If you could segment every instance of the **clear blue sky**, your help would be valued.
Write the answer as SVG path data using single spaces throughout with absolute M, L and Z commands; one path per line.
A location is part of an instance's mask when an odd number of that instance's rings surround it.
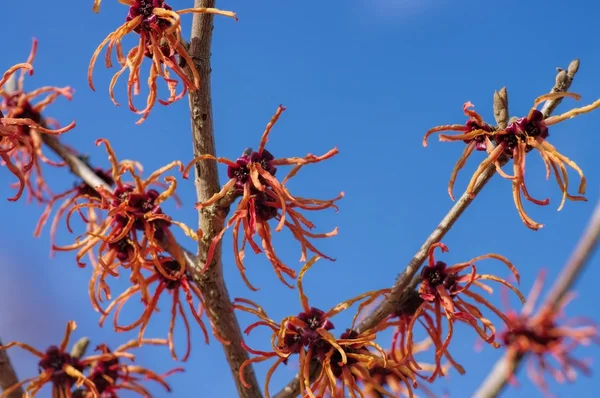
M 525 116 L 534 98 L 552 88 L 557 66 L 566 67 L 575 56 L 581 58 L 581 69 L 571 90 L 582 94 L 581 106 L 600 97 L 600 54 L 595 38 L 600 36 L 599 7 L 590 1 L 543 1 L 351 0 L 297 5 L 279 2 L 221 1 L 217 6 L 238 12 L 239 22 L 217 17 L 213 45 L 213 102 L 218 155 L 235 159 L 245 147 L 256 146 L 264 127 L 280 102 L 288 108 L 273 131 L 268 149 L 278 157 L 323 152 L 337 145 L 342 153 L 330 161 L 304 169 L 291 187 L 298 195 L 325 198 L 346 192 L 338 214 L 331 212 L 310 215 L 322 232 L 339 225 L 339 236 L 320 242 L 320 249 L 338 258 L 336 263 L 321 262 L 305 279 L 312 305 L 326 309 L 365 290 L 389 286 L 452 204 L 446 192 L 447 179 L 463 145 L 433 142 L 426 150 L 421 145 L 422 134 L 434 125 L 464 122 L 461 105 L 471 100 L 486 119 L 492 121 L 492 91 L 508 86 L 512 115 Z M 107 166 L 104 149 L 93 146 L 96 137 L 110 138 L 120 158 L 140 160 L 148 172 L 175 159 L 189 160 L 192 155 L 187 100 L 165 107 L 158 105 L 141 127 L 126 106 L 115 108 L 108 98 L 108 83 L 114 70 L 105 70 L 101 59 L 95 70 L 96 93 L 86 85 L 87 64 L 96 46 L 125 19 L 127 8 L 113 0 L 104 0 L 99 16 L 91 12 L 92 0 L 47 2 L 7 2 L 3 6 L 3 53 L 0 70 L 26 59 L 33 35 L 40 40 L 35 75 L 26 81 L 28 89 L 46 85 L 71 85 L 76 91 L 73 102 L 59 101 L 47 110 L 64 124 L 75 118 L 78 127 L 64 136 L 64 141 L 91 155 L 93 164 Z M 522 290 L 527 293 L 539 269 L 546 267 L 551 280 L 563 265 L 600 196 L 598 156 L 600 111 L 568 121 L 550 129 L 552 143 L 581 166 L 588 177 L 588 203 L 568 202 L 561 212 L 555 211 L 561 197 L 554 180 L 545 181 L 538 155 L 528 158 L 528 183 L 534 197 L 551 197 L 551 205 L 541 209 L 527 203 L 528 212 L 547 227 L 535 233 L 522 224 L 513 205 L 509 182 L 495 177 L 444 240 L 451 250 L 443 259 L 455 263 L 489 252 L 498 252 L 510 258 L 522 273 Z M 60 254 L 50 261 L 48 235 L 35 241 L 32 232 L 42 207 L 0 200 L 4 228 L 0 229 L 0 256 L 4 270 L 0 282 L 0 335 L 4 341 L 19 339 L 41 348 L 59 341 L 69 318 L 80 324 L 75 336 L 89 336 L 94 343 L 106 342 L 114 346 L 134 335 L 113 333 L 109 325 L 100 330 L 86 293 L 90 269 L 78 269 L 71 254 Z M 184 374 L 171 376 L 175 397 L 235 397 L 235 390 L 219 344 L 204 346 L 198 326 L 193 328 L 195 344 Z M 262 289 L 254 294 L 246 288 L 233 265 L 228 235 L 225 240 L 225 273 L 232 297 L 241 296 L 260 302 L 274 319 L 299 312 L 297 293 L 281 286 L 264 256 L 247 257 L 248 275 Z M 435 385 L 434 391 L 449 391 L 452 397 L 469 397 L 501 352 L 488 347 L 475 355 L 475 333 L 462 327 L 450 350 L 469 372 L 462 378 L 455 373 Z M 571 315 L 599 316 L 596 304 L 600 262 L 597 254 L 577 287 L 579 298 L 568 308 Z M 166 207 L 173 218 L 193 224 L 197 221 L 193 183 L 187 182 L 179 186 L 184 208 Z M 597 371 L 591 378 L 581 377 L 574 386 L 550 385 L 559 396 L 593 397 L 600 379 Z M 141 349 L 138 362 L 162 372 L 174 366 L 166 349 Z M 296 264 L 300 248 L 287 234 L 276 235 L 277 248 L 288 264 Z M 11 353 L 21 378 L 37 373 L 36 360 L 17 350 Z M 72 186 L 74 179 L 64 170 L 46 171 L 56 191 Z M 506 392 L 509 397 L 542 396 L 521 374 L 522 387 Z M 456 193 L 465 187 L 482 154 L 475 154 L 458 180 Z M 147 331 L 147 336 L 166 337 L 165 309 Z M 286 382 L 296 368 L 281 368 L 273 379 L 273 391 Z M 600 364 L 600 350 L 594 346 L 579 352 Z M 258 348 L 268 348 L 267 336 L 258 334 L 248 342 Z M 482 263 L 480 270 L 507 275 L 498 264 Z M 0 186 L 6 187 L 14 179 L 5 169 L 0 174 Z M 191 1 L 173 0 L 170 4 L 176 9 L 191 7 Z M 57 237 L 60 243 L 70 242 L 73 237 L 63 228 Z M 117 88 L 117 99 L 126 104 L 124 80 Z M 347 326 L 348 316 L 335 322 L 339 333 Z M 191 16 L 183 16 L 183 30 L 188 35 Z M 569 99 L 559 109 L 564 111 L 577 104 Z M 267 368 L 258 366 L 257 372 L 262 380 Z M 114 286 L 115 294 L 127 283 Z

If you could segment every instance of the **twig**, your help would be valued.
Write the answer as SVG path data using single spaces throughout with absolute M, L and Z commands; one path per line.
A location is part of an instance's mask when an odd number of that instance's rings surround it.
M 9 358 L 5 350 L 0 350 L 0 386 L 3 391 L 18 383 L 18 378 Z M 5 397 L 8 398 L 21 398 L 24 394 L 24 390 L 20 387 Z M 2 343 L 0 340 L 0 346 Z
M 425 259 L 430 246 L 441 241 L 441 240 L 451 228 L 485 185 L 496 173 L 495 165 L 490 165 L 478 178 L 474 187 L 474 197 L 465 192 L 458 200 L 430 235 L 403 271 L 397 278 L 387 299 L 378 305 L 356 328 L 357 333 L 361 333 L 378 325 L 396 309 L 405 303 L 410 293 L 415 287 L 414 278 Z M 507 89 L 504 88 L 494 94 L 494 115 L 499 128 L 505 127 L 509 119 Z M 575 59 L 570 65 L 567 72 L 559 68 L 556 83 L 551 92 L 567 91 L 579 66 L 579 60 Z M 279 398 L 291 398 L 297 396 L 300 391 L 297 375 L 275 396 Z M 545 102 L 541 112 L 547 117 L 558 105 L 562 99 L 561 98 Z M 509 159 L 500 159 L 501 166 Z
M 595 250 L 600 242 L 600 201 L 599 201 L 589 222 L 576 247 L 571 256 L 563 268 L 546 298 L 542 308 L 556 309 L 555 306 L 560 304 L 563 298 L 569 291 L 584 270 Z M 480 398 L 493 398 L 498 396 L 502 391 L 508 382 L 511 375 L 515 373 L 518 367 L 523 360 L 523 356 L 519 356 L 510 364 L 505 354 L 501 359 L 497 361 L 492 370 L 473 397 Z
M 230 298 L 223 278 L 221 256 L 221 244 L 217 244 L 212 263 L 205 274 L 201 273 L 211 241 L 224 228 L 224 221 L 229 211 L 229 206 L 236 197 L 232 194 L 214 206 L 202 210 L 199 214 L 199 226 L 203 234 L 199 242 L 198 260 L 193 268 L 188 268 L 204 295 L 205 304 L 217 333 L 231 344 L 223 346 L 240 398 L 254 398 L 262 396 L 258 382 L 251 366 L 246 367 L 244 377 L 250 388 L 245 387 L 240 381 L 239 370 L 243 362 L 249 359 L 248 354 L 241 344 L 243 340 L 241 330 L 234 313 Z M 189 53 L 200 76 L 200 89 L 189 92 L 190 112 L 195 156 L 206 154 L 216 155 L 213 124 L 210 78 L 211 69 L 210 62 L 213 25 L 213 15 L 197 13 L 193 18 Z M 217 164 L 213 161 L 204 161 L 196 163 L 196 176 L 195 181 L 198 202 L 204 202 L 221 189 L 219 182 Z M 215 7 L 215 0 L 195 0 L 195 7 Z M 186 73 L 191 77 L 189 66 L 186 66 Z

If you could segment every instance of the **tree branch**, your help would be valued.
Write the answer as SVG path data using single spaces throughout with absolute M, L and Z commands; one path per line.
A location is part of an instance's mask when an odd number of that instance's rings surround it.
M 199 253 L 194 267 L 187 267 L 196 283 L 203 293 L 206 307 L 216 333 L 231 343 L 223 346 L 240 398 L 262 397 L 261 391 L 252 366 L 246 367 L 244 377 L 250 387 L 245 387 L 240 381 L 239 370 L 243 362 L 249 359 L 248 353 L 242 346 L 242 333 L 234 313 L 230 298 L 223 278 L 221 256 L 221 242 L 215 249 L 213 260 L 206 273 L 202 274 L 209 247 L 213 239 L 224 227 L 224 222 L 231 204 L 236 197 L 233 192 L 217 204 L 201 210 L 199 214 L 199 226 L 203 234 L 199 242 Z M 194 156 L 207 154 L 216 155 L 213 123 L 210 76 L 211 70 L 210 62 L 213 25 L 213 15 L 197 13 L 193 16 L 191 38 L 188 51 L 200 76 L 200 89 L 189 92 L 190 111 L 194 149 Z M 219 182 L 217 163 L 213 161 L 197 162 L 195 182 L 198 201 L 205 202 L 221 189 Z M 195 8 L 215 7 L 215 0 L 195 0 Z M 192 77 L 188 64 L 185 72 Z
M 9 358 L 5 350 L 0 350 L 0 386 L 3 391 L 18 383 L 18 378 Z M 21 398 L 24 394 L 23 388 L 18 388 L 10 394 L 5 397 L 8 398 Z M 0 340 L 0 346 L 2 343 Z
M 404 304 L 415 287 L 414 279 L 419 269 L 425 260 L 429 249 L 434 243 L 440 242 L 481 190 L 496 173 L 495 165 L 490 165 L 478 178 L 474 187 L 474 196 L 464 193 L 458 200 L 426 240 L 404 270 L 397 278 L 387 299 L 378 305 L 356 328 L 357 333 L 361 333 L 378 325 L 396 309 Z M 509 120 L 507 91 L 504 87 L 499 92 L 495 92 L 493 100 L 494 108 L 494 114 L 498 128 L 505 128 Z M 567 73 L 559 67 L 555 85 L 550 92 L 562 92 L 568 90 L 579 67 L 579 60 L 575 59 L 570 65 Z M 298 396 L 300 392 L 298 374 L 276 395 L 276 398 L 290 398 Z M 554 100 L 546 101 L 542 109 L 543 116 L 548 117 L 561 101 L 562 97 Z M 509 160 L 505 158 L 499 160 L 502 166 Z

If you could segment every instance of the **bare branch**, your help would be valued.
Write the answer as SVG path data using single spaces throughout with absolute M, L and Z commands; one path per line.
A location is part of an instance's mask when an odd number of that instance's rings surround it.
M 18 383 L 18 378 L 9 358 L 5 350 L 0 350 L 0 386 L 3 391 Z M 5 397 L 8 398 L 21 398 L 24 394 L 23 388 L 18 388 Z M 0 346 L 2 343 L 0 340 Z
M 210 244 L 215 236 L 223 229 L 225 219 L 229 211 L 229 207 L 235 198 L 236 194 L 232 193 L 214 206 L 203 209 L 199 214 L 199 226 L 202 231 L 202 237 L 199 241 L 199 251 L 195 265 L 188 268 L 198 286 L 203 293 L 206 306 L 213 324 L 215 332 L 231 343 L 224 346 L 225 354 L 235 381 L 239 396 L 243 398 L 253 398 L 262 396 L 260 388 L 252 367 L 246 367 L 244 378 L 251 387 L 247 388 L 240 381 L 239 370 L 243 362 L 249 359 L 248 354 L 241 344 L 243 340 L 241 330 L 234 313 L 222 273 L 221 244 L 217 244 L 212 263 L 205 274 L 200 273 L 204 266 Z M 213 123 L 210 76 L 211 70 L 210 62 L 213 25 L 213 16 L 209 14 L 194 14 L 190 43 L 188 51 L 200 76 L 200 89 L 189 92 L 190 112 L 195 156 L 206 154 L 216 155 Z M 220 191 L 217 163 L 213 161 L 197 162 L 195 183 L 199 202 L 204 202 Z M 195 8 L 215 7 L 215 0 L 195 0 Z M 186 65 L 186 72 L 191 78 L 190 65 Z

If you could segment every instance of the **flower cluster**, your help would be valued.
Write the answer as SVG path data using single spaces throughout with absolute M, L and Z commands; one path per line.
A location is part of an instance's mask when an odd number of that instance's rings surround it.
M 141 123 L 147 118 L 157 99 L 157 81 L 159 77 L 163 79 L 167 85 L 170 94 L 168 100 L 157 100 L 164 105 L 168 105 L 184 97 L 187 90 L 194 91 L 199 88 L 200 76 L 188 52 L 181 36 L 180 15 L 192 13 L 203 14 L 213 14 L 231 17 L 237 20 L 235 13 L 214 8 L 189 8 L 175 11 L 163 0 L 119 0 L 129 7 L 126 22 L 113 32 L 108 35 L 95 51 L 90 62 L 88 70 L 88 81 L 91 88 L 95 90 L 92 80 L 92 74 L 95 63 L 103 48 L 107 46 L 105 62 L 108 69 L 112 67 L 111 56 L 113 48 L 116 48 L 117 59 L 121 69 L 113 76 L 109 88 L 110 97 L 115 105 L 119 105 L 114 97 L 114 88 L 120 75 L 129 69 L 129 75 L 127 87 L 129 108 L 134 112 L 142 116 L 137 123 Z M 145 108 L 138 110 L 133 103 L 133 96 L 140 93 L 140 68 L 145 57 L 152 59 L 148 81 L 149 92 Z M 121 43 L 122 39 L 130 33 L 139 34 L 139 41 L 137 46 L 132 48 L 125 57 Z M 178 95 L 177 90 L 178 81 L 170 76 L 173 71 L 183 82 L 183 90 Z M 188 76 L 181 66 L 183 61 L 190 70 L 192 76 Z M 99 12 L 100 0 L 94 0 L 94 10 Z
M 568 178 L 566 165 L 576 170 L 581 179 L 578 189 L 579 195 L 585 194 L 586 180 L 582 171 L 575 162 L 560 153 L 548 140 L 550 126 L 579 115 L 593 111 L 600 106 L 600 100 L 583 107 L 573 109 L 560 115 L 546 118 L 537 108 L 542 102 L 563 97 L 569 97 L 579 100 L 578 94 L 557 92 L 540 96 L 535 101 L 527 117 L 512 120 L 505 129 L 500 129 L 487 124 L 478 113 L 471 109 L 474 105 L 468 101 L 463 107 L 464 113 L 469 118 L 466 124 L 446 125 L 434 127 L 425 134 L 422 145 L 427 146 L 427 138 L 433 134 L 445 131 L 457 131 L 461 133 L 455 135 L 439 134 L 440 141 L 464 141 L 467 145 L 452 172 L 448 188 L 449 196 L 454 199 L 452 191 L 457 174 L 474 150 L 486 151 L 489 156 L 479 165 L 465 191 L 473 197 L 476 180 L 489 166 L 494 165 L 499 174 L 512 182 L 513 199 L 520 217 L 526 226 L 536 231 L 544 225 L 536 222 L 524 211 L 522 197 L 537 205 L 549 205 L 549 199 L 539 200 L 530 196 L 525 183 L 525 158 L 527 153 L 534 149 L 538 151 L 546 167 L 546 178 L 548 179 L 553 171 L 562 194 L 562 199 L 558 209 L 562 209 L 566 199 L 574 201 L 584 201 L 585 197 L 568 193 Z M 513 175 L 506 174 L 502 169 L 502 157 L 513 160 Z
M 316 234 L 310 231 L 316 226 L 301 214 L 300 210 L 312 211 L 333 208 L 337 210 L 336 202 L 344 196 L 341 192 L 336 198 L 328 200 L 310 199 L 293 196 L 285 185 L 304 166 L 331 158 L 339 152 L 335 148 L 320 156 L 309 154 L 304 157 L 276 158 L 265 148 L 271 129 L 285 109 L 281 104 L 264 130 L 257 150 L 248 149 L 235 161 L 210 155 L 202 155 L 194 159 L 184 170 L 184 178 L 187 178 L 191 167 L 200 161 L 211 160 L 226 164 L 229 180 L 218 193 L 205 202 L 196 204 L 199 210 L 217 203 L 232 192 L 241 198 L 226 226 L 211 242 L 205 262 L 204 271 L 211 265 L 215 249 L 227 229 L 233 226 L 233 248 L 235 261 L 244 280 L 250 289 L 258 290 L 246 279 L 244 261 L 246 243 L 258 254 L 263 251 L 271 263 L 279 279 L 289 287 L 293 287 L 284 277 L 296 278 L 296 272 L 287 266 L 277 255 L 272 243 L 272 233 L 269 221 L 277 220 L 276 233 L 287 227 L 301 244 L 301 262 L 306 261 L 308 250 L 324 258 L 334 260 L 319 251 L 308 239 L 332 237 L 337 234 L 337 228 L 328 233 Z M 284 179 L 278 180 L 275 176 L 278 166 L 294 166 Z M 254 241 L 255 234 L 260 238 L 262 248 Z M 240 229 L 242 229 L 241 246 L 240 243 Z
M 577 370 L 589 375 L 590 369 L 586 362 L 573 357 L 572 352 L 576 347 L 589 345 L 593 342 L 600 345 L 600 338 L 598 325 L 588 319 L 582 317 L 565 319 L 564 309 L 573 298 L 574 294 L 569 294 L 557 303 L 548 304 L 541 308 L 534 314 L 533 311 L 546 274 L 542 272 L 535 283 L 525 305 L 520 313 L 511 311 L 507 314 L 511 327 L 501 334 L 500 338 L 507 352 L 508 363 L 515 363 L 516 358 L 525 356 L 529 361 L 527 368 L 529 377 L 545 394 L 551 395 L 545 377 L 545 372 L 558 382 L 575 381 Z M 514 374 L 510 381 L 517 383 Z
M 244 377 L 244 370 L 248 365 L 276 358 L 275 362 L 269 369 L 265 383 L 265 395 L 269 398 L 269 382 L 274 372 L 281 363 L 286 364 L 292 355 L 298 354 L 300 385 L 303 396 L 314 397 L 337 391 L 339 382 L 343 391 L 347 387 L 351 394 L 360 393 L 358 382 L 369 378 L 369 370 L 376 366 L 380 366 L 389 369 L 405 381 L 409 389 L 415 378 L 408 373 L 409 369 L 388 356 L 382 348 L 375 342 L 376 332 L 369 330 L 356 332 L 354 324 L 361 311 L 376 300 L 388 293 L 388 289 L 367 292 L 341 303 L 326 312 L 310 305 L 303 288 L 303 276 L 320 257 L 316 256 L 309 260 L 302 268 L 297 280 L 297 284 L 302 310 L 297 316 L 286 317 L 279 323 L 269 318 L 264 310 L 258 305 L 250 300 L 239 298 L 233 301 L 235 309 L 256 315 L 260 319 L 246 328 L 244 332 L 248 334 L 258 326 L 266 326 L 272 330 L 271 345 L 272 351 L 261 351 L 252 349 L 244 344 L 245 349 L 255 356 L 244 363 L 239 371 L 242 383 L 246 384 Z M 351 328 L 337 338 L 330 332 L 335 328 L 330 318 L 358 303 L 358 310 Z M 311 380 L 312 368 L 317 360 L 322 366 L 316 378 Z
M 27 73 L 33 74 L 32 64 L 34 60 L 37 48 L 37 40 L 34 39 L 32 48 L 26 63 L 17 64 L 9 69 L 0 80 L 0 157 L 8 169 L 17 177 L 18 181 L 14 186 L 18 192 L 8 200 L 15 201 L 19 199 L 26 187 L 29 195 L 29 200 L 34 199 L 40 202 L 45 202 L 48 194 L 52 194 L 43 177 L 42 170 L 42 163 L 52 166 L 64 166 L 63 162 L 55 162 L 47 158 L 42 152 L 42 135 L 47 134 L 57 136 L 75 127 L 75 121 L 60 129 L 58 122 L 50 118 L 43 119 L 40 113 L 60 96 L 71 99 L 73 92 L 69 86 L 61 88 L 49 86 L 41 87 L 30 92 L 24 91 L 24 78 Z M 31 103 L 41 95 L 46 95 L 36 103 Z M 52 124 L 56 129 L 47 128 Z M 19 77 L 14 76 L 20 71 Z
M 0 351 L 16 346 L 28 351 L 40 359 L 38 364 L 40 371 L 39 375 L 24 380 L 6 389 L 1 396 L 5 396 L 26 385 L 26 395 L 33 398 L 47 384 L 52 385 L 52 397 L 58 397 L 103 398 L 116 397 L 116 392 L 122 390 L 132 391 L 145 398 L 151 397 L 147 389 L 141 384 L 141 380 L 136 375 L 158 382 L 169 392 L 171 387 L 163 380 L 167 375 L 184 370 L 180 368 L 174 369 L 164 375 L 159 375 L 152 371 L 137 365 L 125 365 L 122 360 L 134 360 L 135 356 L 127 351 L 141 345 L 166 345 L 166 340 L 156 339 L 146 339 L 141 342 L 131 341 L 112 351 L 104 344 L 97 347 L 98 354 L 81 358 L 74 352 L 70 353 L 66 350 L 72 333 L 76 328 L 75 321 L 69 321 L 62 341 L 59 346 L 53 345 L 42 352 L 27 344 L 19 342 L 12 342 L 0 347 Z
M 414 329 L 418 320 L 423 326 L 436 349 L 435 358 L 435 368 L 428 381 L 433 381 L 436 377 L 445 375 L 441 360 L 444 356 L 461 374 L 465 370 L 453 359 L 448 350 L 453 335 L 455 322 L 459 321 L 470 325 L 484 341 L 497 348 L 495 326 L 484 314 L 478 304 L 497 315 L 505 324 L 510 325 L 510 320 L 497 308 L 483 296 L 471 288 L 475 286 L 491 294 L 492 288 L 483 282 L 488 281 L 498 282 L 515 292 L 521 301 L 525 301 L 520 291 L 507 281 L 494 275 L 478 273 L 476 263 L 484 259 L 495 259 L 505 264 L 515 278 L 519 281 L 519 275 L 515 267 L 505 258 L 496 254 L 488 254 L 476 257 L 467 262 L 457 264 L 450 266 L 434 258 L 434 250 L 439 247 L 443 253 L 449 250 L 443 243 L 436 243 L 429 248 L 427 265 L 421 269 L 421 283 L 417 293 L 410 296 L 404 305 L 379 326 L 380 330 L 390 327 L 395 328 L 392 346 L 395 351 L 407 359 L 409 366 L 416 370 L 421 369 L 414 357 Z M 446 318 L 447 332 L 444 337 L 442 318 Z

